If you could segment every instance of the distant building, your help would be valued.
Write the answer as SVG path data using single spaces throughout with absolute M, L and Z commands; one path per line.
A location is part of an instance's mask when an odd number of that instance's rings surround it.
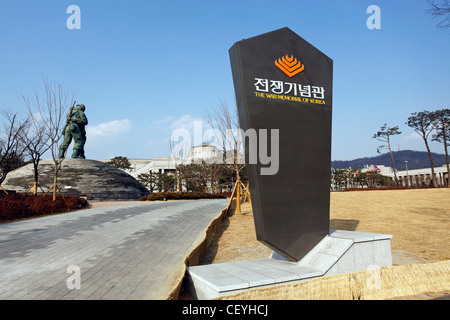
M 423 168 L 420 169 L 396 171 L 397 178 L 399 183 L 399 185 L 407 187 L 423 187 L 432 186 L 431 168 Z M 392 168 L 387 166 L 381 165 L 366 165 L 365 168 L 361 169 L 361 172 L 368 172 L 373 171 L 377 172 L 382 175 L 394 179 L 394 173 Z M 447 185 L 448 174 L 446 165 L 434 168 L 436 179 L 437 186 L 443 186 Z M 332 188 L 334 191 L 334 181 L 332 181 Z
M 166 157 L 160 157 L 162 158 L 149 159 L 143 160 L 145 159 L 129 159 L 130 164 L 132 169 L 129 172 L 129 174 L 136 178 L 137 178 L 139 174 L 150 172 L 167 174 L 175 171 L 176 167 L 176 162 L 174 158 Z
M 170 157 L 166 157 L 151 159 L 129 159 L 132 168 L 124 170 L 137 179 L 139 174 L 146 173 L 150 171 L 155 173 L 172 174 L 176 171 L 176 166 L 180 164 L 201 163 L 202 160 L 208 163 L 216 162 L 221 163 L 223 155 L 221 150 L 210 144 L 204 143 L 191 148 L 186 159 L 177 159 Z M 400 185 L 416 187 L 431 186 L 431 168 L 423 168 L 425 169 L 404 170 L 396 172 Z M 371 171 L 376 171 L 382 175 L 394 178 L 394 173 L 391 167 L 380 165 L 368 165 L 362 170 Z M 446 165 L 439 167 L 435 167 L 436 183 L 440 186 L 446 185 L 448 174 Z
M 424 169 L 405 170 L 399 171 L 397 170 L 396 174 L 400 185 L 405 186 L 417 187 L 430 186 L 431 184 L 431 168 L 422 168 Z M 442 186 L 446 185 L 448 174 L 446 165 L 442 165 L 444 166 L 434 168 L 436 180 L 438 186 Z M 376 166 L 380 169 L 379 173 L 383 175 L 388 176 L 394 178 L 394 173 L 391 167 L 388 167 L 381 165 Z
M 394 176 L 394 172 L 392 168 L 393 167 L 390 167 L 382 165 L 378 165 L 378 169 L 379 167 L 380 171 L 378 171 L 381 175 L 388 176 L 393 178 Z
M 202 144 L 191 148 L 186 159 L 178 159 L 171 157 L 165 157 L 150 159 L 128 159 L 131 165 L 131 169 L 124 170 L 136 179 L 139 174 L 150 172 L 157 173 L 170 174 L 175 172 L 176 166 L 180 164 L 201 163 L 202 160 L 208 163 L 216 162 L 222 160 L 222 153 L 216 146 L 204 143 Z
M 431 168 L 427 168 L 425 169 L 417 169 L 411 170 L 397 171 L 397 177 L 402 186 L 407 186 L 419 187 L 426 186 L 430 186 L 432 178 L 431 175 Z M 436 177 L 436 181 L 438 186 L 445 186 L 448 178 L 448 174 L 446 165 L 442 165 L 444 166 L 434 168 L 435 175 Z
M 205 143 L 202 144 L 197 146 L 192 147 L 189 152 L 188 157 L 186 160 L 186 163 L 189 163 L 193 161 L 199 160 L 200 164 L 202 160 L 208 163 L 220 161 L 222 158 L 222 152 L 216 147 L 212 145 Z

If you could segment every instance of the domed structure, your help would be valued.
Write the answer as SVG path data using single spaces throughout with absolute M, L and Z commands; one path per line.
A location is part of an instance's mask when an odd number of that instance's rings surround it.
M 99 161 L 82 159 L 65 159 L 58 173 L 58 179 L 57 184 L 64 195 L 70 195 L 83 196 L 90 200 L 137 200 L 142 196 L 149 194 L 149 192 L 144 185 L 127 173 L 119 169 Z M 29 164 L 13 171 L 8 174 L 2 186 L 8 190 L 14 190 L 17 192 L 26 192 L 34 182 L 33 164 Z M 53 160 L 42 160 L 39 165 L 39 183 L 43 190 L 47 191 L 53 184 L 54 168 L 54 164 Z
M 210 144 L 206 143 L 202 143 L 202 144 L 192 147 L 189 151 L 187 162 L 195 161 L 197 159 L 203 160 L 207 162 L 212 162 L 217 163 L 217 161 L 223 161 L 223 155 L 221 151 L 216 147 Z

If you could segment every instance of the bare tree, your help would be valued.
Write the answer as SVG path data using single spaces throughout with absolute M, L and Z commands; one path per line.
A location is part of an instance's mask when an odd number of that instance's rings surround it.
M 397 126 L 389 128 L 385 123 L 376 134 L 374 134 L 373 138 L 385 143 L 387 143 L 387 145 L 382 145 L 378 147 L 377 152 L 380 153 L 380 150 L 387 147 L 390 153 L 391 158 L 393 166 L 393 168 L 395 183 L 397 184 L 398 180 L 397 179 L 395 164 L 394 158 L 392 153 L 390 140 L 391 136 L 401 134 L 401 131 L 399 131 L 399 127 Z
M 2 115 L 6 120 L 3 125 L 2 130 L 0 133 L 0 186 L 6 178 L 7 174 L 18 167 L 23 163 L 23 154 L 27 145 L 23 143 L 22 137 L 29 124 L 29 119 L 20 119 L 18 112 L 6 111 L 1 111 Z
M 211 191 L 212 193 L 217 192 L 218 188 L 218 184 L 222 166 L 220 164 L 222 160 L 223 156 L 221 155 L 216 155 L 214 156 L 206 159 L 202 162 L 203 168 L 204 166 L 205 175 L 209 176 Z
M 450 1 L 448 0 L 427 0 L 428 4 L 430 5 L 430 9 L 428 11 L 433 17 L 437 17 L 443 19 L 438 23 L 437 27 L 442 29 L 446 29 L 450 27 Z
M 240 180 L 240 172 L 245 166 L 243 146 L 244 148 L 244 143 L 240 126 L 238 113 L 236 104 L 232 111 L 226 101 L 221 101 L 213 108 L 207 111 L 207 115 L 208 123 L 215 132 L 221 143 L 225 157 L 224 161 L 226 166 L 231 165 L 236 176 L 236 180 Z
M 177 192 L 182 192 L 182 185 L 183 169 L 186 168 L 182 165 L 187 155 L 186 143 L 180 142 L 179 143 L 171 137 L 168 141 L 172 160 L 174 161 L 175 171 L 176 188 Z
M 65 158 L 65 154 L 61 159 L 59 156 L 59 148 L 61 140 L 63 136 L 63 128 L 66 123 L 66 113 L 69 107 L 74 104 L 74 91 L 71 92 L 64 90 L 61 84 L 54 84 L 45 79 L 43 79 L 44 90 L 42 96 L 35 90 L 33 104 L 28 103 L 30 113 L 33 114 L 35 110 L 42 119 L 42 123 L 44 124 L 49 146 L 54 164 L 54 181 L 53 185 L 48 192 L 53 188 L 53 200 L 56 200 L 57 188 L 62 195 L 57 184 L 57 177 L 63 161 Z
M 38 186 L 42 190 L 39 184 L 39 164 L 42 156 L 50 147 L 48 136 L 45 125 L 39 115 L 32 114 L 29 101 L 23 94 L 21 98 L 23 98 L 30 114 L 30 124 L 29 126 L 22 136 L 23 142 L 26 146 L 25 153 L 31 161 L 33 165 L 34 178 L 33 189 L 33 194 L 36 195 Z

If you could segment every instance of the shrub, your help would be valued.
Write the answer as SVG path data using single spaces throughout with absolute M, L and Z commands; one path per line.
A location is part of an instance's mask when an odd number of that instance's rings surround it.
M 51 196 L 15 194 L 0 194 L 0 221 L 8 221 L 50 214 L 55 213 L 59 213 L 82 208 L 87 206 L 88 202 L 84 199 L 74 196 L 65 196 L 65 200 L 59 195 L 54 202 Z
M 154 193 L 144 196 L 140 198 L 141 201 L 145 201 L 178 200 L 184 200 L 205 199 L 209 199 L 226 198 L 226 195 L 222 193 L 218 193 L 214 194 L 202 192 L 163 192 L 159 193 Z

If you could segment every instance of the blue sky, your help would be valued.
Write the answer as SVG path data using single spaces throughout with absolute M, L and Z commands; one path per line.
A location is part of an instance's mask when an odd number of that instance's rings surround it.
M 207 110 L 223 100 L 233 105 L 234 93 L 228 50 L 237 41 L 287 26 L 334 60 L 332 160 L 345 160 L 375 155 L 379 143 L 371 137 L 385 122 L 390 126 L 399 126 L 403 134 L 393 138 L 393 150 L 426 150 L 420 137 L 404 124 L 412 112 L 449 107 L 450 93 L 449 71 L 450 31 L 435 28 L 439 21 L 428 15 L 426 0 L 322 0 L 272 1 L 266 0 L 100 1 L 42 1 L 0 0 L 0 109 L 26 110 L 20 94 L 32 97 L 34 88 L 42 89 L 42 76 L 76 92 L 76 101 L 86 104 L 86 113 L 89 120 L 86 152 L 87 158 L 101 160 L 121 155 L 131 158 L 150 158 L 170 156 L 168 139 L 175 128 L 193 128 L 193 121 L 205 119 Z M 368 5 L 379 5 L 381 12 L 381 29 L 367 29 L 366 22 L 370 15 L 366 12 Z M 78 5 L 81 11 L 81 29 L 68 30 L 66 23 L 71 14 L 66 13 L 67 6 Z M 433 151 L 443 153 L 442 145 L 432 142 Z

